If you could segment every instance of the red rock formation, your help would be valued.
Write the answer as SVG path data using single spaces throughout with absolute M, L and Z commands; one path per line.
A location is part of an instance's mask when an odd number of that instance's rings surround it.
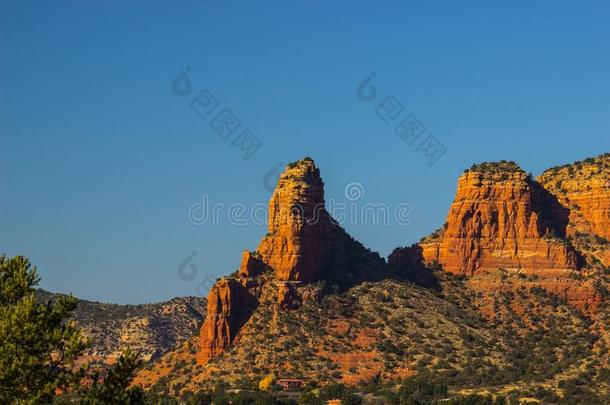
M 549 191 L 531 179 L 513 163 L 485 164 L 475 166 L 459 178 L 457 192 L 442 232 L 425 240 L 418 246 L 397 249 L 389 256 L 389 267 L 383 260 L 350 237 L 331 217 L 324 207 L 323 181 L 313 161 L 307 158 L 289 165 L 281 176 L 269 204 L 268 233 L 255 252 L 244 252 L 237 278 L 220 280 L 212 289 L 208 301 L 208 315 L 201 331 L 201 348 L 197 358 L 200 363 L 206 363 L 234 343 L 266 288 L 271 288 L 280 310 L 288 310 L 319 298 L 320 289 L 308 289 L 306 282 L 326 280 L 328 285 L 348 286 L 362 280 L 373 281 L 388 274 L 386 270 L 419 283 L 434 286 L 436 281 L 421 265 L 422 257 L 428 262 L 437 261 L 449 272 L 470 276 L 469 283 L 476 288 L 486 290 L 505 288 L 499 275 L 504 271 L 522 274 L 531 283 L 564 298 L 577 307 L 585 309 L 599 305 L 599 300 L 591 281 L 579 282 L 573 278 L 580 265 L 580 257 L 563 238 L 574 229 L 593 230 L 602 236 L 608 235 L 609 223 L 608 170 L 586 169 L 575 183 L 565 177 L 565 195 Z M 556 177 L 547 175 L 543 184 L 557 183 Z M 608 257 L 603 250 L 599 256 L 602 261 Z M 585 184 L 580 180 L 591 177 L 591 181 Z
M 299 307 L 301 303 L 301 298 L 298 294 L 294 286 L 289 282 L 282 282 L 278 284 L 278 288 L 277 301 L 280 308 L 284 310 L 290 309 L 294 309 Z
M 269 212 L 268 235 L 260 243 L 258 251 L 263 261 L 275 270 L 277 280 L 285 280 L 311 281 L 316 280 L 323 270 L 329 235 L 330 219 L 324 208 L 324 198 L 323 183 L 319 175 L 319 171 L 311 160 L 303 160 L 287 168 L 281 176 L 269 204 Z
M 470 276 L 469 284 L 482 291 L 507 288 L 499 274 L 505 271 L 509 274 L 520 274 L 525 281 L 521 283 L 540 287 L 566 300 L 588 314 L 600 305 L 601 299 L 591 280 L 584 282 L 575 277 L 581 264 L 581 256 L 564 238 L 570 234 L 570 229 L 583 229 L 583 218 L 590 218 L 584 222 L 593 229 L 609 219 L 605 206 L 610 201 L 604 188 L 589 187 L 581 183 L 580 187 L 591 191 L 594 197 L 580 199 L 581 204 L 596 209 L 587 209 L 582 213 L 574 212 L 576 205 L 570 210 L 559 203 L 567 201 L 567 197 L 561 199 L 547 191 L 540 183 L 530 180 L 524 172 L 512 163 L 476 165 L 460 177 L 455 199 L 450 209 L 444 229 L 439 233 L 420 242 L 425 261 L 440 263 L 446 271 Z M 574 189 L 571 196 L 584 195 Z
M 235 279 L 229 278 L 222 278 L 211 288 L 208 298 L 207 316 L 200 331 L 200 347 L 196 357 L 199 364 L 204 364 L 221 353 L 234 342 L 239 331 L 257 305 L 257 300 L 246 288 Z
M 265 270 L 265 266 L 263 262 L 259 259 L 251 252 L 247 250 L 244 250 L 241 263 L 240 268 L 238 273 L 240 277 L 255 277 L 260 274 Z
M 369 251 L 345 232 L 332 218 L 325 208 L 323 184 L 319 171 L 312 160 L 306 158 L 288 166 L 281 176 L 269 204 L 268 234 L 260 243 L 257 252 L 264 263 L 275 271 L 276 279 L 280 281 L 299 281 L 308 282 L 323 279 L 335 282 L 366 278 L 375 274 L 384 264 L 379 256 Z
M 261 242 L 255 253 L 244 251 L 239 272 L 236 279 L 227 278 L 220 280 L 211 290 L 208 299 L 208 315 L 200 332 L 200 351 L 197 358 L 200 363 L 207 363 L 232 344 L 242 325 L 247 321 L 264 287 L 259 276 L 267 269 L 273 272 L 274 280 L 270 283 L 277 286 L 277 300 L 279 308 L 286 310 L 298 307 L 301 303 L 317 299 L 320 291 L 303 288 L 302 295 L 292 282 L 309 282 L 324 279 L 333 284 L 345 284 L 380 274 L 385 264 L 379 256 L 369 251 L 347 234 L 330 216 L 324 207 L 324 197 L 323 182 L 313 161 L 307 158 L 289 165 L 281 176 L 269 204 L 268 234 Z
M 437 261 L 449 272 L 471 276 L 482 270 L 496 270 L 501 267 L 509 270 L 528 269 L 536 269 L 538 273 L 550 270 L 562 270 L 569 271 L 577 268 L 577 257 L 564 243 L 548 236 L 555 233 L 560 235 L 563 231 L 544 221 L 542 212 L 545 196 L 541 195 L 539 188 L 534 185 L 523 171 L 514 167 L 504 168 L 500 166 L 495 172 L 491 168 L 486 171 L 468 171 L 459 178 L 456 196 L 448 214 L 446 226 L 439 241 L 422 244 L 423 254 L 427 261 Z
M 548 190 L 555 195 L 562 205 L 570 209 L 570 214 L 568 230 L 568 234 L 573 235 L 577 232 L 596 234 L 610 241 L 610 153 L 594 158 L 590 158 L 585 161 L 546 170 L 537 180 Z

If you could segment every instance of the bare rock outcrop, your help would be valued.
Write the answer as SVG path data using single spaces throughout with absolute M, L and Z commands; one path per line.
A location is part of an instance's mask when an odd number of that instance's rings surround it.
M 561 235 L 565 235 L 565 228 L 562 224 L 546 220 L 544 208 L 548 203 L 549 196 L 545 194 L 543 189 L 530 180 L 526 174 L 514 164 L 508 163 L 485 164 L 474 167 L 466 172 L 459 178 L 456 196 L 448 214 L 444 231 L 438 241 L 422 243 L 423 255 L 428 262 L 437 261 L 449 272 L 471 276 L 483 270 L 496 270 L 501 267 L 510 270 L 535 269 L 539 274 L 548 271 L 571 271 L 577 268 L 578 262 L 576 253 L 560 240 Z
M 583 161 L 546 170 L 537 180 L 559 200 L 561 204 L 570 209 L 568 234 L 574 235 L 578 232 L 595 234 L 610 241 L 610 153 Z
M 256 297 L 245 287 L 234 278 L 221 278 L 212 288 L 208 296 L 207 315 L 200 331 L 200 346 L 197 355 L 197 363 L 204 364 L 221 353 L 235 341 L 240 329 L 255 309 L 258 303 Z
M 279 282 L 277 290 L 277 301 L 279 308 L 284 310 L 297 308 L 301 305 L 302 299 L 294 285 L 290 282 Z
M 313 161 L 307 159 L 295 163 L 288 166 L 281 176 L 269 203 L 269 211 L 268 234 L 261 242 L 257 250 L 265 263 L 275 270 L 277 280 L 288 281 L 312 281 L 317 279 L 323 270 L 325 261 L 328 254 L 329 240 L 331 236 L 332 221 L 324 208 L 324 197 L 323 182 Z
M 324 206 L 324 186 L 319 170 L 310 158 L 305 159 L 289 164 L 281 176 L 269 204 L 268 232 L 255 252 L 244 251 L 240 268 L 235 278 L 222 278 L 210 291 L 208 299 L 208 315 L 201 329 L 198 362 L 204 364 L 215 358 L 238 339 L 239 332 L 256 306 L 264 288 L 276 288 L 277 306 L 283 311 L 299 307 L 302 302 L 318 298 L 319 290 L 296 286 L 322 280 L 331 285 L 347 286 L 358 281 L 381 276 L 385 267 L 385 261 L 349 236 L 332 218 Z M 263 274 L 271 274 L 265 281 L 261 280 Z
M 258 258 L 258 255 L 247 250 L 245 250 L 242 255 L 242 259 L 240 267 L 238 274 L 239 277 L 244 277 L 248 278 L 251 277 L 255 277 L 264 272 L 265 268 L 265 264 Z
M 565 206 L 567 196 L 563 198 L 545 188 L 551 181 L 549 177 L 542 184 L 532 179 L 514 163 L 505 161 L 498 163 L 486 163 L 474 166 L 459 178 L 455 200 L 451 206 L 444 227 L 434 235 L 420 242 L 423 256 L 428 263 L 437 262 L 448 272 L 468 276 L 470 285 L 481 291 L 489 291 L 507 288 L 503 280 L 507 274 L 519 275 L 522 285 L 540 287 L 586 312 L 595 311 L 602 299 L 591 279 L 583 279 L 581 269 L 584 265 L 582 254 L 570 241 L 574 229 L 591 229 L 604 223 L 608 215 L 603 206 L 609 201 L 598 188 L 593 194 L 606 202 L 591 202 L 587 205 L 597 207 L 576 213 L 576 205 Z M 581 183 L 580 188 L 590 188 Z M 575 189 L 572 195 L 580 195 Z

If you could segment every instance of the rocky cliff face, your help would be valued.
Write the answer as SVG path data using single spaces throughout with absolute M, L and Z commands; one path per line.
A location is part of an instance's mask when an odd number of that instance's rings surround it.
M 240 278 L 248 278 L 255 277 L 264 272 L 265 268 L 265 264 L 258 258 L 257 254 L 245 250 L 242 255 L 242 259 L 240 267 L 238 274 Z
M 568 235 L 575 235 L 579 233 L 594 234 L 610 241 L 610 154 L 605 154 L 595 158 L 591 158 L 584 161 L 549 169 L 536 179 L 559 200 L 561 204 L 569 209 L 569 222 L 567 230 Z
M 487 163 L 474 166 L 459 178 L 457 192 L 443 229 L 417 246 L 396 249 L 390 256 L 388 264 L 348 235 L 331 217 L 324 207 L 324 184 L 313 161 L 307 158 L 289 165 L 282 174 L 269 203 L 268 232 L 254 252 L 244 252 L 240 269 L 234 278 L 223 278 L 210 291 L 207 316 L 200 333 L 200 348 L 197 358 L 200 364 L 208 363 L 238 341 L 264 296 L 276 308 L 273 312 L 295 310 L 319 293 L 305 293 L 307 283 L 325 281 L 328 288 L 348 288 L 364 281 L 376 281 L 391 274 L 427 287 L 436 287 L 436 280 L 421 262 L 438 262 L 447 272 L 469 276 L 469 285 L 480 291 L 494 291 L 526 287 L 543 289 L 585 311 L 598 307 L 602 299 L 595 286 L 596 281 L 580 270 L 583 265 L 582 256 L 569 239 L 575 215 L 555 193 L 549 191 L 540 183 L 532 179 L 513 162 Z M 580 217 L 591 227 L 603 227 L 607 220 L 605 176 L 597 176 L 588 201 L 581 197 L 580 203 L 588 207 Z M 516 277 L 518 282 L 507 286 L 506 277 Z M 572 199 L 580 194 L 574 189 Z
M 415 246 L 394 249 L 386 263 L 347 235 L 324 210 L 323 183 L 313 161 L 306 159 L 287 166 L 271 199 L 268 233 L 255 252 L 244 251 L 240 268 L 234 277 L 221 278 L 210 292 L 207 318 L 200 332 L 198 353 L 188 344 L 167 355 L 139 377 L 139 381 L 155 390 L 156 383 L 193 391 L 214 386 L 219 381 L 237 382 L 247 378 L 257 381 L 271 371 L 281 378 L 294 377 L 323 382 L 340 382 L 351 384 L 380 380 L 386 382 L 418 374 L 438 373 L 452 380 L 450 384 L 459 388 L 483 383 L 486 388 L 542 382 L 560 390 L 566 376 L 577 375 L 579 381 L 607 379 L 607 373 L 596 365 L 607 364 L 610 271 L 599 262 L 608 245 L 603 236 L 593 233 L 593 224 L 605 224 L 605 186 L 592 191 L 584 215 L 549 186 L 555 179 L 535 181 L 511 162 L 476 165 L 459 178 L 457 193 L 444 227 Z M 190 367 L 193 358 L 206 367 Z M 573 195 L 582 195 L 574 188 Z
M 504 268 L 510 270 L 535 270 L 539 273 L 546 271 L 568 271 L 577 269 L 577 255 L 557 238 L 565 234 L 565 227 L 560 214 L 549 220 L 545 214 L 545 206 L 551 206 L 551 199 L 543 189 L 530 180 L 526 174 L 514 164 L 508 163 L 475 166 L 460 177 L 455 199 L 450 209 L 442 236 L 438 241 L 423 244 L 424 256 L 429 261 L 437 261 L 449 272 L 471 276 L 482 271 Z
M 336 222 L 325 209 L 323 182 L 313 160 L 306 158 L 288 166 L 280 177 L 269 204 L 269 214 L 268 233 L 256 250 L 263 263 L 274 270 L 276 280 L 308 282 L 323 280 L 339 283 L 372 278 L 383 269 L 384 261 L 377 255 L 372 253 L 346 233 Z
M 566 231 L 567 238 L 583 256 L 586 267 L 600 271 L 610 266 L 610 154 L 606 154 L 593 158 L 546 170 L 537 180 L 569 211 L 569 220 Z
M 323 182 L 313 160 L 306 158 L 288 165 L 281 176 L 269 204 L 268 233 L 261 242 L 256 252 L 244 252 L 240 269 L 236 278 L 224 278 L 211 289 L 208 299 L 208 315 L 200 333 L 200 350 L 197 357 L 199 363 L 207 363 L 231 345 L 238 336 L 240 330 L 255 308 L 264 289 L 273 289 L 279 308 L 283 310 L 294 309 L 310 298 L 298 285 L 323 280 L 331 284 L 346 286 L 359 280 L 372 279 L 381 275 L 386 263 L 376 254 L 371 252 L 348 235 L 332 218 L 325 208 Z
M 420 243 L 426 261 L 440 263 L 446 271 L 469 276 L 471 285 L 482 291 L 505 288 L 503 282 L 509 274 L 519 274 L 523 284 L 543 288 L 586 312 L 596 309 L 602 300 L 589 267 L 591 261 L 598 258 L 584 260 L 583 243 L 573 238 L 579 231 L 606 230 L 610 215 L 607 207 L 610 202 L 607 175 L 600 174 L 599 161 L 596 169 L 589 166 L 579 180 L 558 180 L 559 173 L 548 171 L 535 182 L 513 162 L 476 164 L 459 178 L 455 200 L 450 208 L 444 228 Z M 549 187 L 565 181 L 570 193 L 559 194 L 559 187 Z M 598 251 L 600 260 L 604 261 L 605 251 Z M 590 184 L 584 181 L 584 177 L 590 178 Z
M 262 241 L 258 248 L 262 261 L 275 270 L 277 280 L 288 281 L 312 281 L 317 279 L 323 270 L 330 243 L 329 239 L 331 235 L 332 222 L 324 207 L 324 196 L 323 183 L 320 177 L 319 171 L 311 160 L 304 160 L 297 163 L 289 165 L 281 176 L 269 203 L 269 213 L 268 234 Z
M 222 278 L 212 288 L 208 296 L 207 315 L 200 332 L 200 348 L 196 359 L 200 364 L 204 364 L 221 353 L 233 343 L 240 329 L 258 305 L 256 297 L 243 285 L 235 279 L 229 278 Z

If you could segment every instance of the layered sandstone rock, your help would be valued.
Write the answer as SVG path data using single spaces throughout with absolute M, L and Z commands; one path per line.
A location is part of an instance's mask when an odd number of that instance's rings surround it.
M 558 216 L 552 216 L 552 221 L 546 218 L 544 208 L 553 204 L 543 190 L 530 180 L 526 174 L 514 164 L 504 163 L 502 164 L 476 167 L 464 173 L 459 179 L 455 200 L 451 206 L 444 231 L 438 241 L 422 243 L 423 255 L 427 261 L 437 261 L 449 272 L 471 276 L 483 270 L 510 269 L 535 269 L 539 272 L 554 270 L 562 270 L 569 271 L 577 268 L 577 255 L 558 239 L 566 232 Z
M 221 353 L 234 342 L 240 329 L 255 309 L 258 303 L 256 297 L 246 288 L 234 278 L 222 278 L 212 288 L 208 296 L 207 316 L 200 330 L 200 347 L 197 356 L 198 363 L 204 364 Z
M 610 153 L 594 158 L 590 158 L 585 161 L 546 170 L 537 180 L 559 200 L 561 204 L 570 209 L 568 234 L 574 235 L 578 232 L 595 234 L 610 241 Z
M 238 274 L 240 277 L 244 277 L 248 278 L 251 277 L 255 277 L 265 271 L 265 264 L 253 253 L 247 250 L 245 250 L 242 255 L 242 259 L 240 267 Z
M 288 166 L 281 176 L 269 204 L 268 234 L 260 243 L 257 253 L 264 263 L 275 271 L 276 279 L 280 281 L 299 281 L 306 282 L 325 280 L 335 283 L 347 283 L 372 277 L 381 272 L 385 262 L 375 253 L 371 252 L 345 232 L 336 222 L 325 209 L 323 182 L 313 160 L 306 158 Z
M 319 291 L 299 284 L 321 280 L 334 284 L 345 286 L 360 280 L 380 277 L 386 264 L 377 254 L 371 252 L 348 235 L 331 217 L 324 207 L 324 197 L 323 182 L 313 160 L 306 158 L 289 165 L 282 174 L 269 203 L 268 234 L 261 242 L 256 252 L 244 251 L 240 268 L 236 278 L 222 278 L 211 290 L 208 299 L 208 315 L 200 333 L 200 351 L 198 355 L 198 363 L 205 364 L 217 356 L 234 342 L 241 328 L 254 309 L 265 288 L 274 289 L 278 307 L 283 310 L 293 309 L 319 296 Z M 264 274 L 269 275 L 264 282 L 260 277 Z
M 328 251 L 331 223 L 330 218 L 324 208 L 324 198 L 323 183 L 320 177 L 319 171 L 312 160 L 303 160 L 288 166 L 281 176 L 269 204 L 269 212 L 268 233 L 259 246 L 258 251 L 263 261 L 276 271 L 276 279 L 284 281 L 313 281 L 321 274 Z
M 590 178 L 590 185 L 582 181 L 564 179 L 571 193 L 560 194 L 548 185 L 556 183 L 557 177 L 547 173 L 541 177 L 542 183 L 534 181 L 512 162 L 476 164 L 459 178 L 457 192 L 443 229 L 419 243 L 426 262 L 438 262 L 447 271 L 468 276 L 470 285 L 481 291 L 526 287 L 540 287 L 587 313 L 593 313 L 603 300 L 596 287 L 595 272 L 586 267 L 581 248 L 583 244 L 571 236 L 579 230 L 603 232 L 609 219 L 607 207 L 610 202 L 606 179 L 597 169 L 589 168 L 585 177 Z M 506 275 L 518 275 L 519 282 L 511 287 L 505 281 Z M 607 258 L 605 252 L 596 246 L 595 256 L 603 263 Z

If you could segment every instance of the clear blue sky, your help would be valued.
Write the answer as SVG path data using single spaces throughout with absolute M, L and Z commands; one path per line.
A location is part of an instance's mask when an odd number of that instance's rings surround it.
M 208 194 L 211 203 L 243 203 L 249 207 L 271 197 L 261 179 L 278 160 L 286 163 L 304 156 L 314 157 L 325 179 L 327 199 L 345 200 L 343 190 L 349 182 L 360 182 L 366 190 L 361 202 L 413 205 L 411 226 L 346 224 L 351 235 L 385 256 L 395 247 L 409 245 L 441 225 L 452 200 L 458 175 L 474 162 L 504 159 L 514 160 L 535 175 L 547 167 L 610 151 L 610 10 L 606 2 L 505 2 L 504 6 L 481 2 L 335 2 L 321 1 L 219 2 L 58 2 L 0 1 L 0 252 L 28 255 L 42 274 L 42 287 L 100 301 L 139 303 L 195 294 L 198 283 L 208 275 L 224 275 L 238 268 L 242 248 L 254 249 L 266 230 L 263 225 L 236 226 L 224 221 L 217 225 L 194 226 L 186 217 L 190 206 Z M 401 140 L 375 112 L 375 104 L 391 94 L 446 146 L 447 152 L 434 166 L 427 166 L 425 156 Z M 211 118 L 203 119 L 188 106 L 193 95 L 206 88 L 262 141 L 262 147 L 248 160 L 210 128 Z M 356 98 L 356 86 L 373 71 L 379 98 L 368 105 Z M 171 80 L 188 65 L 194 94 L 180 98 L 171 92 Z M 193 282 L 178 278 L 176 267 L 194 250 L 198 275 Z

